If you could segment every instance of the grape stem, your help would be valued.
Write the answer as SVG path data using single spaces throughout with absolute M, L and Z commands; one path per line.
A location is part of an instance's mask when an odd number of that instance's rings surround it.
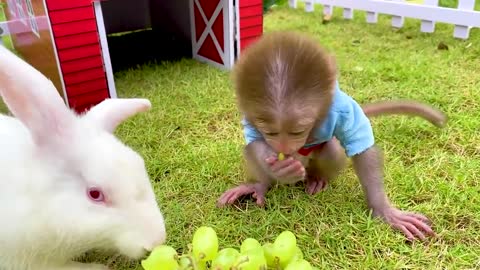
M 276 256 L 274 260 L 274 269 L 277 270 L 282 270 L 282 268 L 280 264 L 280 258 Z
M 240 265 L 249 261 L 249 257 L 248 256 L 246 257 L 245 258 L 241 260 L 236 264 L 234 269 L 238 269 L 238 268 Z
M 182 255 L 178 257 L 180 258 L 179 259 L 183 258 L 187 258 L 189 260 L 189 264 L 187 269 L 193 268 L 191 269 L 196 270 L 195 264 L 193 259 L 192 256 L 188 255 Z

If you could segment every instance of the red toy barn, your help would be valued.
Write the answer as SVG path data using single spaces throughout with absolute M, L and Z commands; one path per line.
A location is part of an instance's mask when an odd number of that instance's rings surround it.
M 23 58 L 53 81 L 68 106 L 80 112 L 100 102 L 106 98 L 113 98 L 117 97 L 113 75 L 111 54 L 109 50 L 108 37 L 113 34 L 145 29 L 162 27 L 175 32 L 189 43 L 191 58 L 222 68 L 229 69 L 242 50 L 263 33 L 263 0 L 100 0 L 5 0 L 7 22 L 0 23 L 0 35 L 10 35 L 15 49 Z

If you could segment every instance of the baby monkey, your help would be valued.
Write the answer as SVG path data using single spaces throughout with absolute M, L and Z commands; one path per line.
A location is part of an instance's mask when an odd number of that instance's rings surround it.
M 366 105 L 362 108 L 358 103 L 340 89 L 337 79 L 337 70 L 334 58 L 313 39 L 305 35 L 293 32 L 276 32 L 265 35 L 243 52 L 233 69 L 233 77 L 239 109 L 243 115 L 242 121 L 246 143 L 244 154 L 249 182 L 226 191 L 218 200 L 218 207 L 233 203 L 242 196 L 252 195 L 260 206 L 264 205 L 266 192 L 274 183 L 291 184 L 301 181 L 305 181 L 305 189 L 308 194 L 315 194 L 320 191 L 346 167 L 348 157 L 352 159 L 354 171 L 358 177 L 366 197 L 367 204 L 375 216 L 381 218 L 393 227 L 403 232 L 408 239 L 412 240 L 416 238 L 425 239 L 426 235 L 434 235 L 427 218 L 420 214 L 401 211 L 392 205 L 386 195 L 383 184 L 383 157 L 375 145 L 373 131 L 368 116 L 388 114 L 406 114 L 422 117 L 439 127 L 443 126 L 447 120 L 444 114 L 424 104 L 412 101 L 388 101 Z M 278 158 L 279 154 L 285 158 Z

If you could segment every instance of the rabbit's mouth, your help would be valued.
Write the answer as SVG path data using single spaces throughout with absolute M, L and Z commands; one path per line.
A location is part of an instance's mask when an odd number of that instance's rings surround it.
M 127 252 L 129 253 L 125 253 L 123 254 L 134 260 L 137 260 L 145 258 L 150 252 L 147 249 L 143 248 L 139 248 L 135 249 L 131 249 L 131 250 Z
M 139 261 L 144 258 L 143 257 L 136 259 L 131 258 L 127 256 L 117 253 L 109 258 L 106 263 L 109 268 L 110 266 L 110 269 L 116 269 L 120 268 L 117 266 L 131 265 L 133 262 L 134 264 L 139 263 Z
M 132 242 L 126 242 L 122 241 L 116 243 L 116 252 L 114 253 L 118 253 L 118 256 L 128 257 L 129 259 L 134 260 L 138 260 L 143 258 L 147 255 L 148 251 L 148 250 L 143 247 L 142 245 L 132 244 Z

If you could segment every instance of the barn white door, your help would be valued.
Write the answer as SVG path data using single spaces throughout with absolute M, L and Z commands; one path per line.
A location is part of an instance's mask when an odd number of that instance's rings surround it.
M 190 15 L 192 42 L 192 48 L 193 58 L 220 68 L 230 69 L 234 62 L 234 13 L 232 0 L 190 0 Z

